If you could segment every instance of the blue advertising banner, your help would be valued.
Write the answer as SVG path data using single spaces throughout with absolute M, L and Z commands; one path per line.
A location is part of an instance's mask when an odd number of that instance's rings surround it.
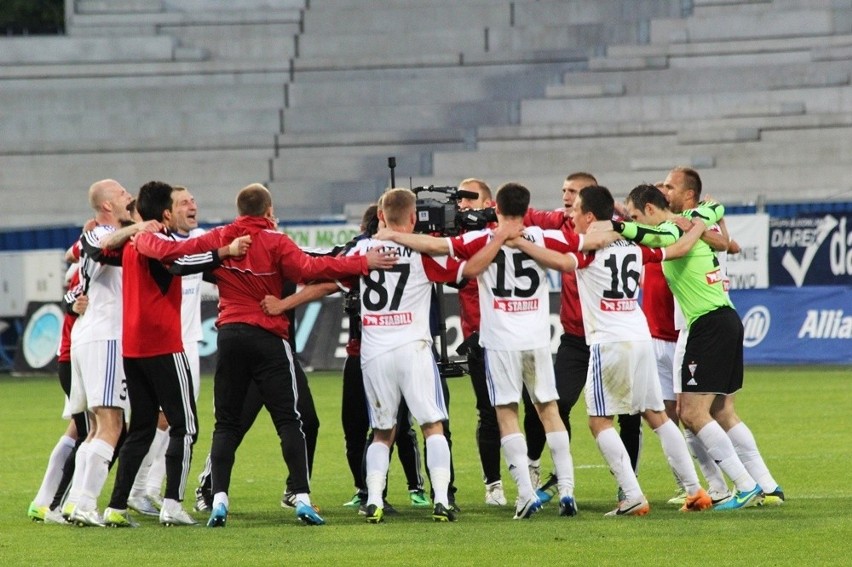
M 745 364 L 852 364 L 852 286 L 818 286 L 806 288 L 782 287 L 763 290 L 731 290 L 731 296 L 745 327 L 744 348 Z
M 852 285 L 852 216 L 837 214 L 817 217 L 771 218 L 769 224 L 769 264 L 770 286 L 848 285 Z

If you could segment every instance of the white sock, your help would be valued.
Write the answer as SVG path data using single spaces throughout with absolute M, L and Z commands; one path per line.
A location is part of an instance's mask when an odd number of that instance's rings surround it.
M 310 495 L 307 493 L 301 492 L 303 493 L 296 493 L 294 498 L 297 503 L 302 503 L 308 506 L 311 506 L 311 502 Z
M 501 445 L 504 453 L 504 457 L 508 465 L 509 471 L 515 481 L 518 488 L 519 497 L 523 500 L 527 500 L 535 497 L 535 492 L 530 479 L 529 470 L 529 466 L 530 462 L 527 456 L 527 444 L 524 436 L 520 433 L 514 433 L 501 438 Z
M 689 429 L 684 429 L 683 434 L 691 454 L 697 461 L 701 470 L 702 474 L 707 481 L 708 489 L 715 494 L 724 494 L 728 492 L 728 487 L 727 482 L 722 471 L 706 450 L 706 447 L 695 436 Z
M 215 508 L 219 504 L 224 504 L 227 510 L 229 507 L 229 499 L 227 493 L 223 492 L 219 492 L 214 494 L 213 498 L 212 507 Z
M 35 498 L 34 502 L 36 506 L 49 506 L 52 501 L 62 477 L 64 464 L 72 451 L 76 441 L 68 436 L 63 435 L 58 441 L 51 453 L 41 486 Z
M 615 477 L 619 487 L 624 491 L 626 500 L 639 500 L 642 496 L 642 491 L 631 465 L 630 458 L 624 445 L 614 428 L 608 427 L 600 432 L 596 438 L 596 442 L 611 471 Z
M 711 420 L 698 432 L 696 436 L 704 446 L 709 454 L 722 470 L 734 483 L 738 491 L 752 491 L 756 485 L 755 480 L 750 476 L 742 462 L 737 455 L 731 439 L 725 433 L 721 426 L 715 421 Z
M 97 501 L 109 472 L 109 466 L 114 454 L 114 447 L 102 439 L 94 439 L 90 444 L 87 454 L 85 475 L 82 479 L 82 485 L 78 505 L 81 510 L 88 511 L 97 509 Z
M 760 486 L 763 491 L 770 494 L 778 488 L 778 484 L 772 476 L 762 457 L 756 444 L 755 438 L 750 430 L 743 421 L 730 429 L 727 433 L 733 444 L 737 454 L 750 474 Z
M 78 448 L 75 458 L 75 469 L 68 495 L 64 504 L 71 504 L 76 505 L 79 501 L 80 494 L 83 486 L 82 480 L 85 475 L 87 465 L 89 448 L 91 444 L 89 441 L 84 441 Z
M 161 493 L 163 482 L 166 472 L 165 456 L 169 441 L 169 429 L 164 430 L 157 429 L 156 433 L 149 452 L 152 456 L 151 466 L 148 471 L 145 489 L 146 494 L 159 496 Z
M 671 420 L 667 420 L 664 424 L 654 430 L 660 439 L 663 451 L 674 474 L 688 494 L 692 497 L 701 487 L 684 438 L 679 429 Z
M 374 442 L 369 445 L 366 455 L 366 471 L 365 482 L 367 486 L 368 494 L 367 505 L 375 505 L 379 508 L 383 508 L 383 494 L 387 472 L 389 467 L 389 447 L 382 443 L 378 442 Z
M 546 439 L 554 465 L 560 497 L 566 495 L 573 496 L 575 483 L 573 461 L 570 449 L 570 440 L 566 430 L 546 433 Z
M 448 488 L 451 476 L 450 469 L 450 450 L 446 438 L 443 434 L 433 434 L 426 438 L 425 442 L 427 457 L 427 467 L 429 471 L 432 488 L 434 492 L 434 502 L 442 504 L 446 507 L 449 507 L 448 498 Z

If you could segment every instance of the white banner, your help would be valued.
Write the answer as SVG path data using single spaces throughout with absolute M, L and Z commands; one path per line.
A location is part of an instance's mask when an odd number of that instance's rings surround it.
M 316 225 L 289 225 L 282 227 L 284 233 L 291 237 L 298 246 L 304 249 L 330 249 L 335 246 L 345 244 L 361 232 L 357 225 L 345 224 L 318 224 Z
M 764 213 L 756 214 L 726 216 L 725 221 L 731 238 L 740 245 L 741 252 L 737 254 L 728 254 L 727 259 L 727 272 L 730 279 L 731 289 L 766 289 L 769 285 L 769 272 L 768 268 L 769 254 L 769 215 Z

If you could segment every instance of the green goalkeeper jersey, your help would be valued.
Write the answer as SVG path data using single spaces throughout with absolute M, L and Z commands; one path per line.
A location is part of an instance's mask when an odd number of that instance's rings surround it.
M 700 316 L 725 306 L 733 307 L 723 284 L 724 276 L 715 252 L 703 241 L 699 240 L 686 255 L 680 258 L 664 261 L 663 270 L 667 282 L 674 296 L 678 301 L 687 320 L 688 328 Z M 666 221 L 656 226 L 652 227 L 633 222 L 625 222 L 621 233 L 624 238 L 653 248 L 664 247 L 674 243 L 683 233 L 674 222 Z M 716 202 L 683 212 L 684 216 L 701 219 L 708 227 L 718 222 L 724 214 L 724 207 Z

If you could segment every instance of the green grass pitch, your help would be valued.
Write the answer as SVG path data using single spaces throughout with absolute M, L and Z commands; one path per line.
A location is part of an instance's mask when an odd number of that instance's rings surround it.
M 271 421 L 264 411 L 238 452 L 231 490 L 231 512 L 226 529 L 163 528 L 150 518 L 140 518 L 139 530 L 96 529 L 34 524 L 26 518 L 26 508 L 38 489 L 51 448 L 64 430 L 61 391 L 55 377 L 0 377 L 0 460 L 0 561 L 5 565 L 292 565 L 751 565 L 850 565 L 852 550 L 852 485 L 849 472 L 852 458 L 852 374 L 849 368 L 747 368 L 746 386 L 736 399 L 740 415 L 753 431 L 767 463 L 789 498 L 783 507 L 683 514 L 665 503 L 675 488 L 655 435 L 646 426 L 639 479 L 653 509 L 643 518 L 603 518 L 603 514 L 615 506 L 616 485 L 588 433 L 582 402 L 574 411 L 572 449 L 576 471 L 576 495 L 580 513 L 576 518 L 559 518 L 555 506 L 549 506 L 528 521 L 512 521 L 512 508 L 486 507 L 475 443 L 475 409 L 468 377 L 450 379 L 454 456 L 460 518 L 455 524 L 433 524 L 428 510 L 409 508 L 403 474 L 393 457 L 388 498 L 401 512 L 381 525 L 368 525 L 353 511 L 340 505 L 353 495 L 339 420 L 341 381 L 339 373 L 313 373 L 309 378 L 321 421 L 312 496 L 328 523 L 322 527 L 301 526 L 291 511 L 279 508 L 285 471 Z M 187 504 L 190 508 L 196 478 L 210 445 L 212 422 L 212 378 L 204 377 L 199 405 L 201 433 L 196 446 Z M 516 494 L 504 464 L 504 480 L 510 502 Z M 99 503 L 104 507 L 112 486 L 112 473 Z M 550 468 L 546 450 L 544 469 Z M 207 516 L 196 514 L 202 525 Z

